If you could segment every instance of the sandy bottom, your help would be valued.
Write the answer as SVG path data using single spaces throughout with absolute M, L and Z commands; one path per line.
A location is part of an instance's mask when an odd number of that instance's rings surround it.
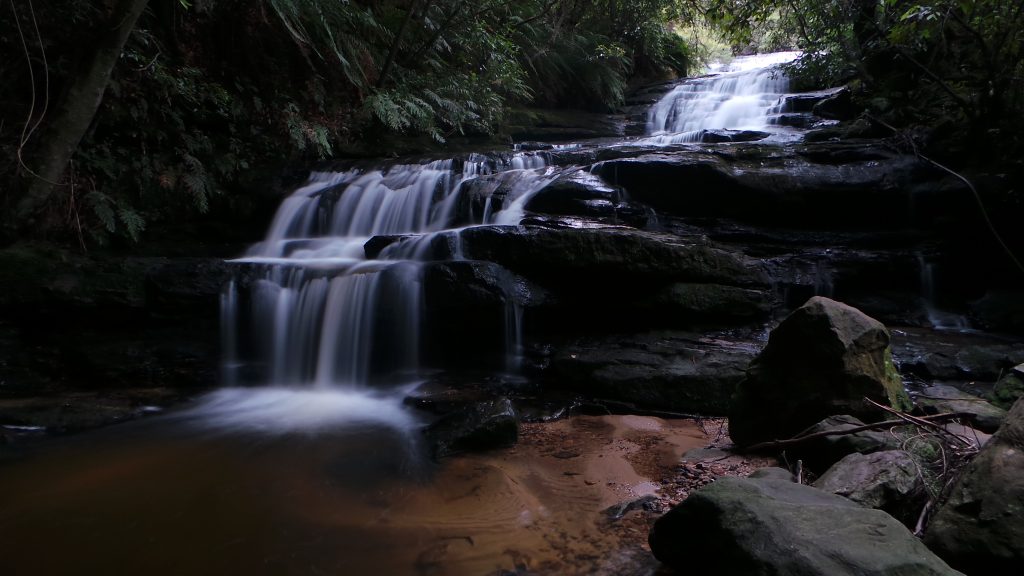
M 647 529 L 660 512 L 718 473 L 743 473 L 748 463 L 737 464 L 713 451 L 700 462 L 680 463 L 682 453 L 711 443 L 722 431 L 689 421 L 633 416 L 581 416 L 550 423 L 524 425 L 519 445 L 508 450 L 451 458 L 437 465 L 423 460 L 419 438 L 384 428 L 345 433 L 264 437 L 169 428 L 172 421 L 129 424 L 45 446 L 35 453 L 0 465 L 0 555 L 5 574 L 200 574 L 473 575 L 498 574 L 654 574 L 660 569 L 646 547 Z

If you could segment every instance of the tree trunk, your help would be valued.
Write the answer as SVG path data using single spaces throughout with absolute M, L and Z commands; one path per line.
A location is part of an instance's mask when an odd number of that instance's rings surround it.
M 37 174 L 14 209 L 14 228 L 25 230 L 33 225 L 36 217 L 52 197 L 81 141 L 93 120 L 101 103 L 113 69 L 133 28 L 149 0 L 117 0 L 105 25 L 99 31 L 92 53 L 73 77 L 69 79 L 69 87 L 54 115 L 50 119 L 39 146 L 39 153 L 35 160 Z

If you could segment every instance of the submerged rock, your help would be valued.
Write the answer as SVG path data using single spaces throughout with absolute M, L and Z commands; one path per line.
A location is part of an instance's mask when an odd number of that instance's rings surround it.
M 927 494 L 916 463 L 910 453 L 900 450 L 888 450 L 865 455 L 856 453 L 848 455 L 833 466 L 814 483 L 814 487 L 842 496 L 867 507 L 885 511 L 909 526 L 914 525 Z
M 701 130 L 699 137 L 699 141 L 703 143 L 742 142 L 750 142 L 765 139 L 770 135 L 766 132 L 753 130 Z
M 738 386 L 730 415 L 730 433 L 736 444 L 743 445 L 789 437 L 826 417 L 836 414 L 870 415 L 876 413 L 863 400 L 864 396 L 900 408 L 909 408 L 910 402 L 892 362 L 889 333 L 882 324 L 856 309 L 824 297 L 814 297 L 787 317 L 770 335 L 768 345 L 751 364 L 746 377 Z
M 863 507 L 847 499 L 786 480 L 767 478 L 758 479 L 725 477 L 695 492 L 685 501 L 657 520 L 649 535 L 650 549 L 659 560 L 684 573 L 731 574 L 749 576 L 802 575 L 913 576 L 958 574 L 932 553 L 896 520 L 884 512 Z
M 950 564 L 970 574 L 984 575 L 1017 573 L 1024 562 L 1024 400 L 1018 400 L 1008 414 L 1003 424 L 978 455 L 962 473 L 945 504 L 940 508 L 926 531 L 925 542 Z
M 511 401 L 505 397 L 494 400 L 481 402 L 446 415 L 426 429 L 425 433 L 435 458 L 440 458 L 464 452 L 481 451 L 507 447 L 515 444 L 518 438 L 518 415 Z

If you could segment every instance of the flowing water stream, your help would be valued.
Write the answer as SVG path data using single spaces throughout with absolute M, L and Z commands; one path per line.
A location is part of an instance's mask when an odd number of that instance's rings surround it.
M 429 418 L 403 405 L 403 398 L 423 380 L 423 343 L 437 338 L 424 327 L 423 267 L 441 241 L 450 260 L 465 259 L 459 235 L 472 225 L 518 225 L 532 196 L 574 166 L 553 166 L 550 152 L 514 151 L 428 161 L 370 165 L 356 163 L 334 171 L 316 171 L 282 203 L 264 240 L 232 263 L 237 272 L 221 295 L 225 386 L 179 412 L 50 444 L 0 467 L 0 574 L 367 574 L 620 573 L 620 537 L 600 525 L 600 509 L 650 492 L 656 473 L 636 464 L 641 446 L 671 467 L 681 452 L 707 440 L 691 423 L 631 418 L 575 418 L 553 424 L 554 436 L 505 453 L 455 458 L 436 465 L 426 457 L 421 431 Z M 687 142 L 706 129 L 763 130 L 792 137 L 771 120 L 781 110 L 788 87 L 774 65 L 796 55 L 741 59 L 707 77 L 682 83 L 651 109 L 645 145 Z M 516 372 L 522 348 L 523 317 L 508 284 L 502 363 L 494 372 Z M 556 447 L 571 444 L 578 448 L 572 457 L 552 456 Z M 491 190 L 482 205 L 470 196 L 480 186 Z M 387 239 L 369 258 L 368 241 Z

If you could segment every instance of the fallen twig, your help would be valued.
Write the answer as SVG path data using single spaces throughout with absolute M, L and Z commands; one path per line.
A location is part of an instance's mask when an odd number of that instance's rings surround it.
M 967 440 L 947 430 L 924 417 L 915 417 L 877 402 L 869 398 L 865 397 L 865 401 L 881 409 L 886 412 L 890 413 L 911 424 L 932 429 L 937 431 L 941 434 L 951 436 L 964 445 L 973 448 L 975 447 Z
M 854 434 L 858 432 L 892 427 L 907 422 L 902 419 L 885 421 L 841 430 L 830 430 L 808 434 L 802 433 L 796 437 L 784 440 L 769 441 L 755 444 L 742 449 L 746 451 L 759 451 L 769 449 L 782 448 L 802 443 L 814 439 L 833 436 L 840 436 Z M 966 417 L 966 413 L 943 413 L 919 418 L 928 422 L 935 421 L 953 420 Z

